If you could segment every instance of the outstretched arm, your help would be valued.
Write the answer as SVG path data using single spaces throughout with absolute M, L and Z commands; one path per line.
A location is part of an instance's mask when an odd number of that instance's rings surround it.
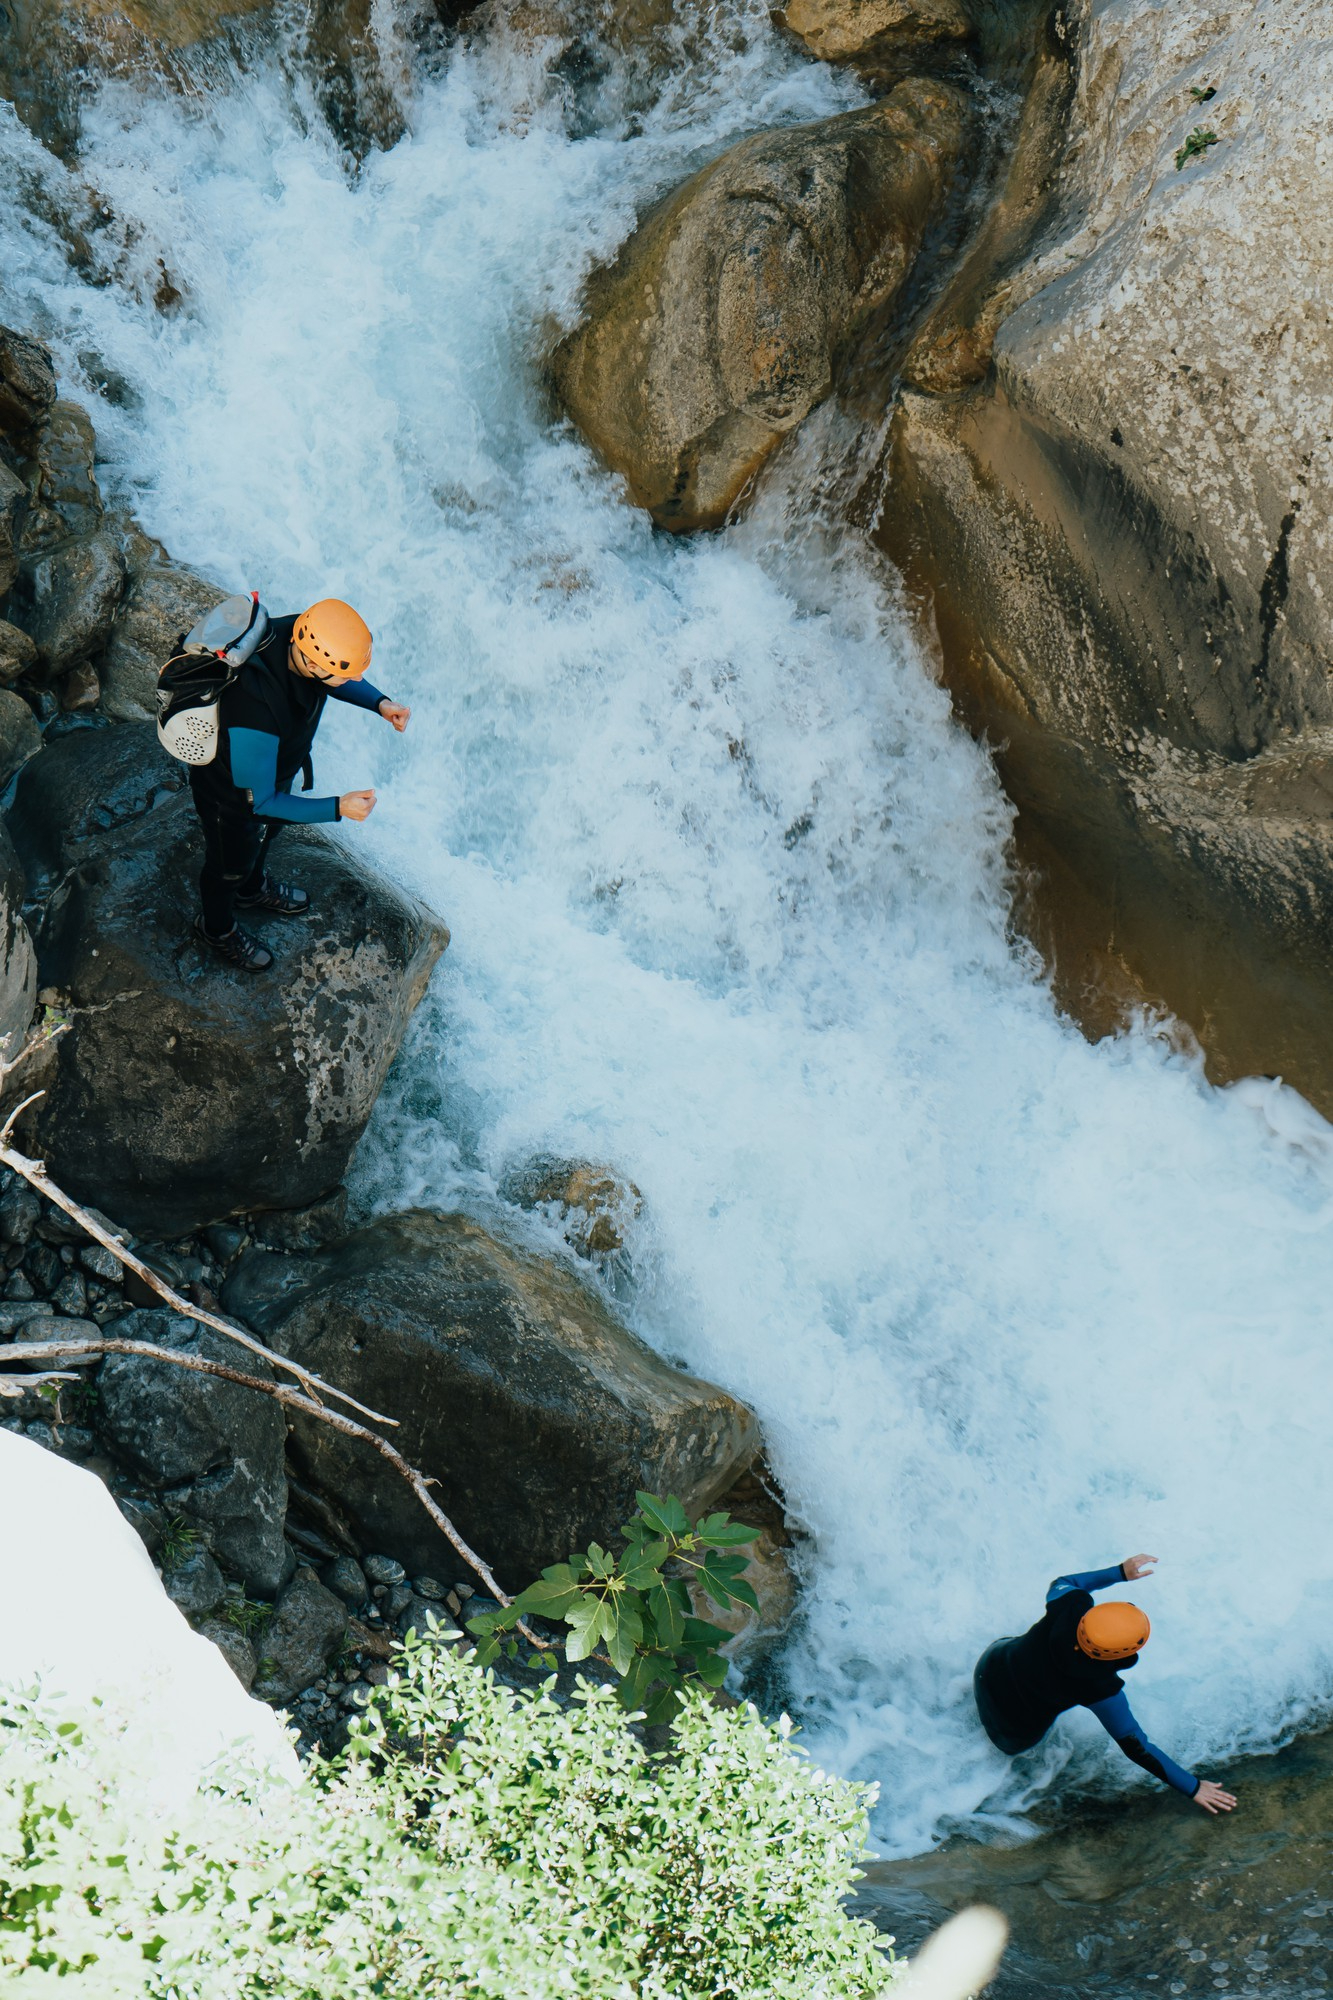
M 1124 1582 L 1138 1580 L 1151 1575 L 1157 1558 L 1151 1555 L 1141 1554 L 1124 1559 L 1122 1563 L 1110 1568 L 1084 1573 L 1074 1573 L 1054 1579 L 1048 1589 L 1046 1599 L 1047 1605 L 1072 1590 L 1096 1591 L 1114 1587 Z
M 1133 1714 L 1125 1695 L 1121 1692 L 1101 1702 L 1090 1705 L 1091 1711 L 1125 1755 L 1156 1778 L 1194 1800 L 1210 1813 L 1231 1811 L 1237 1800 L 1213 1781 L 1196 1778 L 1148 1740 Z
M 339 818 L 339 800 L 335 797 L 297 796 L 277 788 L 278 738 L 266 732 L 234 727 L 229 732 L 232 779 L 238 787 L 250 793 L 254 812 L 259 817 L 306 823 L 331 822 Z
M 1163 1782 L 1193 1798 L 1200 1781 L 1150 1742 L 1134 1717 L 1124 1693 L 1120 1693 L 1090 1706 L 1092 1713 L 1126 1756 Z
M 329 687 L 328 692 L 333 698 L 369 711 L 378 713 L 393 724 L 399 734 L 404 731 L 410 718 L 410 709 L 405 705 L 394 701 L 372 685 L 363 680 L 347 682 Z
M 382 703 L 388 699 L 382 692 L 364 679 L 328 684 L 326 690 L 330 698 L 354 706 L 377 712 Z

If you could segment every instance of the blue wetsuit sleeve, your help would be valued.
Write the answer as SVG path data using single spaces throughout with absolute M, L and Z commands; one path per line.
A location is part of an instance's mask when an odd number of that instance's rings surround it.
M 1047 1605 L 1074 1589 L 1092 1592 L 1113 1587 L 1124 1583 L 1125 1579 L 1122 1565 L 1118 1564 L 1111 1568 L 1083 1573 L 1073 1573 L 1054 1579 L 1048 1589 L 1046 1599 Z
M 371 711 L 376 711 L 387 697 L 378 689 L 364 680 L 353 680 L 328 686 L 327 691 L 330 697 L 336 700 Z
M 1133 1714 L 1125 1696 L 1122 1692 L 1088 1707 L 1126 1756 L 1163 1782 L 1192 1798 L 1201 1782 L 1148 1740 Z
M 339 818 L 337 797 L 298 797 L 277 788 L 278 737 L 265 732 L 233 727 L 229 732 L 232 779 L 237 787 L 250 792 L 254 813 L 259 817 L 306 823 L 335 821 Z

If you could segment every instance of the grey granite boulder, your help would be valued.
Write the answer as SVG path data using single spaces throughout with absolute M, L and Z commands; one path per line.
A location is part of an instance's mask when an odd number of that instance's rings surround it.
M 243 1256 L 224 1294 L 229 1308 L 260 1329 L 268 1342 L 401 1423 L 392 1439 L 409 1462 L 439 1483 L 432 1490 L 460 1531 L 510 1585 L 523 1586 L 545 1565 L 610 1534 L 633 1511 L 636 1488 L 678 1495 L 690 1510 L 704 1510 L 754 1454 L 758 1440 L 754 1415 L 724 1391 L 670 1365 L 623 1326 L 602 1298 L 561 1262 L 509 1244 L 463 1216 L 414 1211 L 382 1219 L 325 1251 L 294 1258 L 256 1250 Z M 457 1558 L 403 1479 L 370 1447 L 298 1418 L 291 1442 L 309 1484 L 334 1496 L 372 1546 L 397 1557 L 411 1573 L 457 1570 Z M 370 1558 L 365 1571 L 376 1582 L 386 1573 Z
M 97 1426 L 104 1440 L 162 1496 L 164 1510 L 205 1525 L 214 1553 L 240 1577 L 251 1594 L 271 1597 L 289 1574 L 290 1557 L 283 1535 L 286 1506 L 284 1458 L 285 1424 L 279 1405 L 258 1392 L 137 1356 L 112 1355 L 103 1360 L 98 1376 Z M 233 1341 L 167 1311 L 133 1311 L 108 1324 L 107 1333 L 215 1360 L 270 1380 L 269 1366 Z
M 42 914 L 37 941 L 41 984 L 58 992 L 76 1024 L 59 1045 L 58 1082 L 42 1115 L 41 1135 L 55 1174 L 75 1195 L 102 1202 L 113 1188 L 118 1218 L 138 1231 L 165 1238 L 255 1208 L 302 1208 L 337 1186 L 448 933 L 434 915 L 356 859 L 348 846 L 317 829 L 291 829 L 278 850 L 283 876 L 309 887 L 313 912 L 299 922 L 257 919 L 278 961 L 263 978 L 233 970 L 202 949 L 192 933 L 203 842 L 180 767 L 160 750 L 151 727 L 130 725 L 67 735 L 28 765 L 21 778 L 9 821 Z
M 342 1642 L 348 1623 L 348 1611 L 342 1600 L 321 1585 L 311 1569 L 300 1568 L 287 1586 L 259 1636 L 260 1673 L 254 1688 L 256 1696 L 271 1703 L 286 1700 L 316 1679 Z
M 226 1585 L 217 1563 L 206 1548 L 193 1548 L 177 1562 L 165 1568 L 163 1579 L 167 1594 L 183 1613 L 192 1618 L 202 1617 L 215 1610 L 226 1597 Z

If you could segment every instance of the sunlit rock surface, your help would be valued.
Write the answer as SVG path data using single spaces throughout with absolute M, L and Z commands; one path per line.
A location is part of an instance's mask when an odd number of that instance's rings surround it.
M 611 267 L 592 280 L 585 320 L 558 349 L 553 363 L 556 384 L 574 420 L 660 525 L 678 531 L 719 526 L 776 445 L 829 393 L 839 350 L 892 307 L 951 182 L 969 127 L 967 100 L 948 84 L 919 80 L 900 86 L 879 104 L 813 125 L 757 134 L 724 153 L 649 214 Z
M 0 1554 L 0 1588 L 5 1610 L 0 1622 L 0 1687 L 39 1691 L 77 1718 L 99 1703 L 110 1721 L 122 1723 L 136 1778 L 149 1798 L 166 1803 L 186 1796 L 209 1767 L 232 1755 L 261 1760 L 278 1777 L 297 1778 L 296 1759 L 272 1711 L 249 1698 L 215 1646 L 192 1630 L 164 1591 L 141 1541 L 99 1480 L 26 1439 L 0 1429 L 0 1516 L 7 1525 Z
M 1279 1070 L 1326 1105 L 1333 1101 L 1325 1022 L 1333 988 L 1333 620 L 1325 581 L 1330 555 L 1327 328 L 1333 285 L 1333 241 L 1326 226 L 1333 161 L 1314 143 L 1333 80 L 1323 9 L 1109 1 L 1088 11 L 1055 225 L 1010 285 L 990 378 L 963 395 L 905 394 L 895 426 L 886 544 L 935 601 L 949 676 L 970 717 L 999 741 L 1008 786 L 1109 907 L 1134 968 L 1205 1036 L 1223 1072 Z M 1200 151 L 1176 161 L 1194 131 Z

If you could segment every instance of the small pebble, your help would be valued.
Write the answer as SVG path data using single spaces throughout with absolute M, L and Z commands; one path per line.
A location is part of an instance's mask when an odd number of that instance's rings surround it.
M 123 1267 L 113 1253 L 100 1244 L 90 1242 L 79 1250 L 79 1262 L 83 1269 L 104 1282 L 115 1283 L 120 1280 Z
M 58 1284 L 51 1295 L 53 1304 L 63 1313 L 72 1317 L 82 1317 L 86 1310 L 87 1302 L 86 1291 L 83 1279 L 76 1273 L 70 1272 Z
M 412 1580 L 411 1586 L 416 1595 L 426 1600 L 443 1601 L 447 1594 L 446 1587 L 435 1579 L 427 1576 L 421 1576 Z
M 406 1581 L 406 1573 L 402 1564 L 384 1555 L 370 1554 L 365 1557 L 362 1566 L 366 1575 L 372 1584 L 390 1587 L 400 1586 Z

